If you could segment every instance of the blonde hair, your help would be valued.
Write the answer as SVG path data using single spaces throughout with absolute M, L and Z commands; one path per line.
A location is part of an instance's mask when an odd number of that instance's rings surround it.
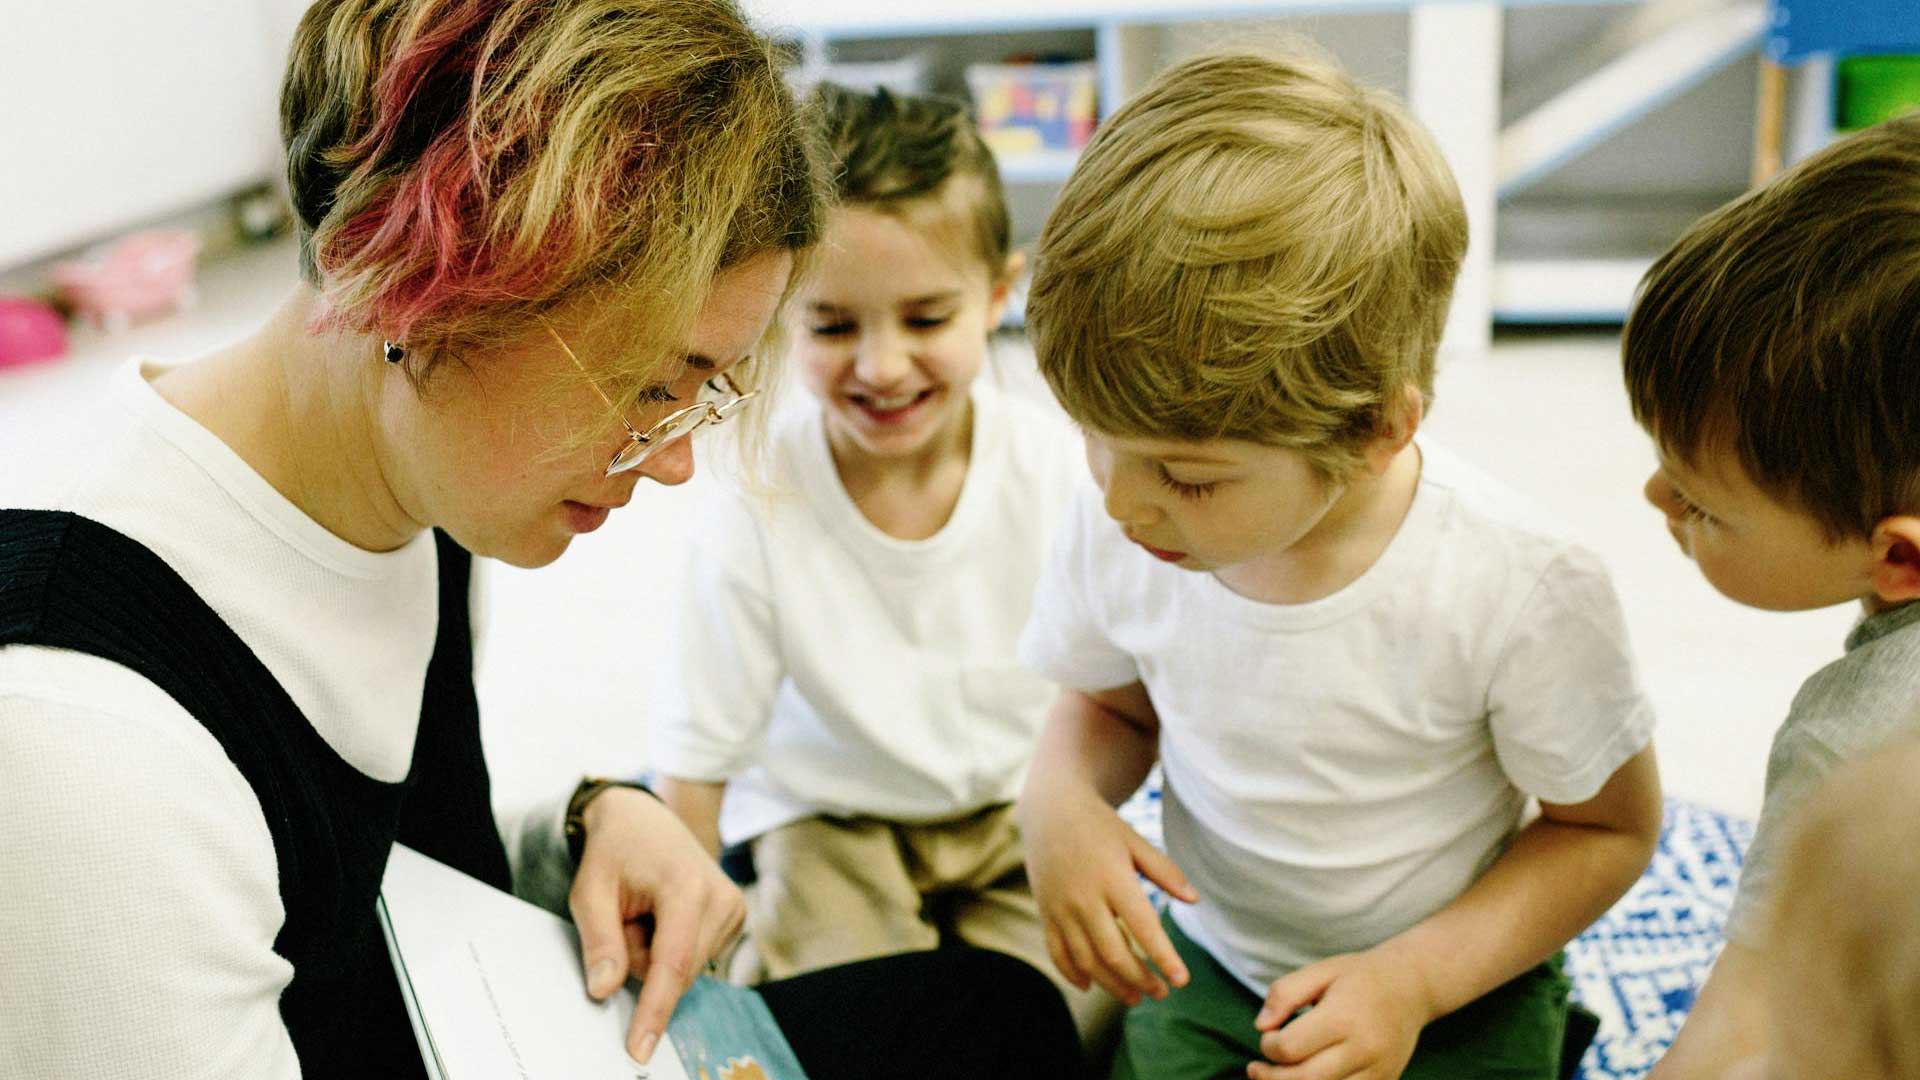
M 1920 773 L 1920 742 L 1902 742 L 1839 769 L 1816 790 L 1799 816 L 1787 853 L 1783 875 L 1773 894 L 1770 988 L 1777 1036 L 1809 1040 L 1829 1075 L 1897 1080 L 1920 1080 L 1920 913 L 1920 799 L 1912 782 Z
M 1920 509 L 1920 245 L 1920 115 L 1909 115 L 1857 133 L 1807 159 L 1769 184 L 1701 219 L 1648 271 L 1626 326 L 1623 343 L 1624 374 L 1635 418 L 1665 450 L 1690 464 L 1705 450 L 1730 451 L 1758 487 L 1813 516 L 1831 538 L 1867 537 L 1886 516 Z
M 1298 450 L 1329 477 L 1346 474 L 1413 386 L 1430 399 L 1436 350 L 1468 231 L 1462 199 L 1436 144 L 1389 94 L 1359 85 L 1325 57 L 1295 45 L 1282 52 L 1221 50 L 1184 62 L 1162 74 L 1100 127 L 1044 226 L 1027 313 L 1042 372 L 1068 413 L 1087 426 L 1112 434 L 1189 439 L 1235 438 Z
M 805 130 L 771 49 L 727 0 L 322 0 L 304 15 L 294 42 L 280 104 L 289 178 L 301 229 L 303 271 L 322 293 L 321 326 L 405 340 L 416 380 L 450 354 L 532 333 L 535 317 L 583 296 L 619 303 L 646 329 L 632 355 L 595 358 L 594 378 L 625 395 L 673 366 L 715 274 L 764 251 L 803 251 L 819 232 L 822 195 Z
M 847 204 L 873 207 L 894 214 L 952 195 L 965 200 L 970 239 L 991 280 L 998 281 L 1005 274 L 1011 247 L 1010 218 L 997 165 L 965 103 L 935 96 L 897 95 L 883 88 L 870 93 L 822 83 L 808 101 L 822 127 L 826 168 L 838 199 Z

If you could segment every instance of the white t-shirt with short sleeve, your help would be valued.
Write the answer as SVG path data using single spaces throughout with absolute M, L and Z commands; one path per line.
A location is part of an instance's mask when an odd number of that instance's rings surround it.
M 1210 575 L 1163 564 L 1124 538 L 1091 485 L 1083 486 L 1038 592 L 1021 653 L 1038 672 L 1085 691 L 1143 682 L 1159 715 L 1166 848 L 1200 893 L 1199 904 L 1173 906 L 1177 924 L 1257 993 L 1292 970 L 1331 956 L 1370 948 L 1426 919 L 1457 897 L 1500 855 L 1520 824 L 1530 796 L 1558 804 L 1585 801 L 1650 741 L 1653 719 L 1638 682 L 1612 586 L 1596 558 L 1544 525 L 1519 499 L 1473 467 L 1425 441 L 1419 489 L 1398 532 L 1378 561 L 1346 589 L 1312 603 L 1279 606 L 1245 599 Z
M 839 481 L 818 405 L 783 413 L 772 440 L 780 491 L 764 494 L 717 486 L 699 509 L 684 587 L 683 612 L 652 723 L 650 757 L 659 772 L 684 779 L 729 782 L 720 820 L 723 840 L 734 844 L 808 816 L 865 817 L 911 823 L 950 820 L 1015 798 L 1055 688 L 1022 665 L 1015 651 L 1047 550 L 1084 466 L 1073 431 L 1057 413 L 977 381 L 971 391 L 974 430 L 968 472 L 951 518 L 933 537 L 912 542 L 890 537 L 867 520 Z

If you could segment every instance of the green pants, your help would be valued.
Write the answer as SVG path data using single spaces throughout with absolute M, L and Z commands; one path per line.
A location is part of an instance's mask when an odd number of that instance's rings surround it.
M 1111 1075 L 1114 1080 L 1209 1080 L 1245 1077 L 1248 1062 L 1262 1060 L 1254 1019 L 1263 1002 L 1163 914 L 1162 923 L 1190 973 L 1189 985 L 1171 992 L 1163 1002 L 1146 999 L 1127 1012 Z M 1557 1080 L 1568 1009 L 1569 982 L 1562 973 L 1560 956 L 1553 958 L 1459 1010 L 1430 1023 L 1421 1034 L 1402 1080 Z

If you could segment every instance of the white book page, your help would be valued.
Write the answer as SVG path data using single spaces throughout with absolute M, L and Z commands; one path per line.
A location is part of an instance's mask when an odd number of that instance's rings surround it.
M 542 1080 L 559 1077 L 587 1080 L 690 1080 L 670 1039 L 664 1038 L 647 1066 L 634 1063 L 623 1046 L 636 998 L 630 984 L 600 1003 L 586 995 L 575 930 L 564 920 L 400 845 L 394 846 L 382 887 L 383 920 L 429 1071 L 444 1080 Z

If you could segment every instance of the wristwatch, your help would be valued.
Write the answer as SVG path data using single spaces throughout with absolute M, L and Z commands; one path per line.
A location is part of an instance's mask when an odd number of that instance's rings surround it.
M 592 800 L 610 788 L 627 788 L 653 795 L 652 789 L 640 782 L 600 777 L 586 777 L 577 786 L 567 804 L 563 824 L 563 831 L 572 865 L 578 866 L 586 842 L 585 811 Z

